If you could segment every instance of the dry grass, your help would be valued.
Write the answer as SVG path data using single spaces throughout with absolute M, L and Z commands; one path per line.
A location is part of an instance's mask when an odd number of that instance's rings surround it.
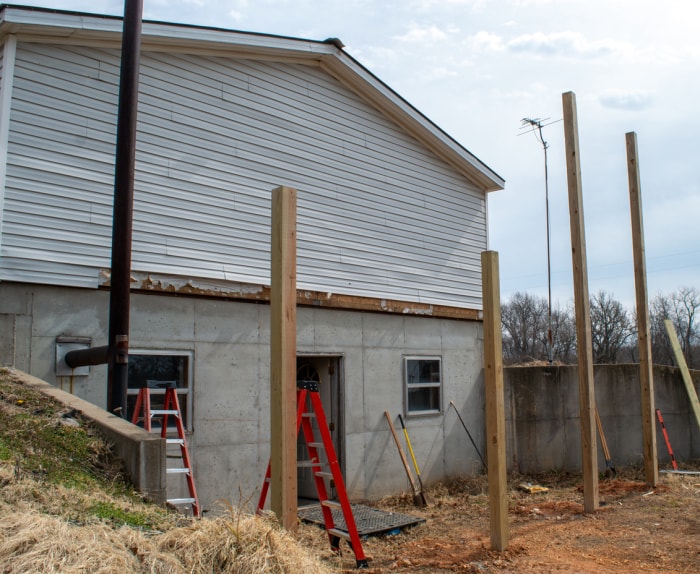
M 31 485 L 31 480 L 21 479 L 18 484 L 4 464 L 1 473 L 2 493 L 0 513 L 0 570 L 3 574 L 32 572 L 41 573 L 145 573 L 156 574 L 203 573 L 278 574 L 302 572 L 323 574 L 330 571 L 300 546 L 298 542 L 269 519 L 244 513 L 228 505 L 226 513 L 214 519 L 190 520 L 187 526 L 173 527 L 163 532 L 147 531 L 126 526 L 116 527 L 94 519 L 87 524 L 44 513 L 38 510 L 50 495 L 45 489 L 38 503 L 34 496 L 42 489 Z M 57 500 L 53 500 L 50 506 L 59 506 L 64 493 Z

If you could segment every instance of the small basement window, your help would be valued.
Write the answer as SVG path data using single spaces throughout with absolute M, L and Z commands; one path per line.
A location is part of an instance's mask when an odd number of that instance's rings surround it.
M 150 387 L 151 409 L 162 409 L 164 405 L 165 388 L 169 382 L 174 381 L 179 405 L 182 413 L 184 427 L 188 431 L 192 431 L 192 379 L 193 357 L 192 353 L 187 351 L 141 350 L 129 350 L 127 405 L 127 413 L 128 421 L 132 418 L 137 396 L 141 388 L 147 385 Z M 174 420 L 170 417 L 168 427 L 174 426 Z
M 441 357 L 417 357 L 405 357 L 405 402 L 407 415 L 432 414 L 441 413 L 441 393 L 442 389 L 441 366 Z

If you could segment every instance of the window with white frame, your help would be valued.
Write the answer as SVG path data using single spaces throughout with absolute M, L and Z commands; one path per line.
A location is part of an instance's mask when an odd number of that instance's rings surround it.
M 185 429 L 192 432 L 192 381 L 193 355 L 191 351 L 149 350 L 138 349 L 129 351 L 127 405 L 127 417 L 131 419 L 137 396 L 141 388 L 147 385 L 150 389 L 151 403 L 151 409 L 163 409 L 165 390 L 168 385 L 174 383 Z M 175 424 L 172 419 L 168 425 Z
M 441 412 L 442 377 L 440 357 L 418 356 L 405 357 L 405 402 L 407 415 L 432 414 Z

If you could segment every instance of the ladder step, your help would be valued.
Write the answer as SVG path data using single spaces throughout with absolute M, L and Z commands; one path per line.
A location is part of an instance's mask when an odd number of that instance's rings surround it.
M 196 517 L 201 517 L 201 511 L 194 483 L 193 470 L 190 463 L 182 416 L 179 405 L 175 386 L 168 384 L 165 391 L 163 409 L 150 409 L 150 385 L 155 381 L 147 381 L 147 385 L 142 388 L 139 393 L 132 418 L 132 423 L 137 424 L 140 420 L 151 432 L 156 431 L 165 439 L 166 447 L 176 445 L 180 447 L 180 454 L 176 457 L 172 448 L 166 450 L 166 459 L 178 458 L 185 467 L 166 467 L 166 475 L 183 475 L 186 479 L 189 497 L 168 499 L 166 501 L 172 505 L 191 505 L 192 514 Z M 174 417 L 176 424 L 176 435 L 171 428 L 166 428 L 165 422 L 168 416 Z
M 176 499 L 167 499 L 168 503 L 173 505 L 190 504 L 194 504 L 197 500 L 193 498 L 178 498 Z
M 334 478 L 333 473 L 329 472 L 320 471 L 315 473 L 315 476 L 318 477 L 329 479 L 333 479 Z
M 324 448 L 324 444 L 321 442 L 309 442 L 308 445 L 309 447 L 318 448 Z
M 307 418 L 316 418 L 316 414 L 313 412 L 304 412 L 302 415 L 302 417 Z
M 297 467 L 300 468 L 307 468 L 323 464 L 318 461 L 310 460 L 303 460 L 297 462 Z
M 348 532 L 334 528 L 328 529 L 328 531 L 330 535 L 345 539 L 346 540 L 350 540 L 350 536 Z
M 329 500 L 325 500 L 320 502 L 321 505 L 329 508 L 334 509 L 342 510 L 342 507 L 340 503 L 336 501 Z

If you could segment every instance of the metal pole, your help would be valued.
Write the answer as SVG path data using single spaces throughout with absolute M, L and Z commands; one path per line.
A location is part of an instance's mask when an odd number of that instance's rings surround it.
M 128 380 L 128 351 L 130 300 L 130 279 L 136 134 L 142 10 L 143 0 L 125 0 L 122 43 L 115 172 L 115 186 L 113 220 L 110 303 L 108 345 L 109 350 L 108 391 L 107 402 L 109 411 L 125 417 Z

